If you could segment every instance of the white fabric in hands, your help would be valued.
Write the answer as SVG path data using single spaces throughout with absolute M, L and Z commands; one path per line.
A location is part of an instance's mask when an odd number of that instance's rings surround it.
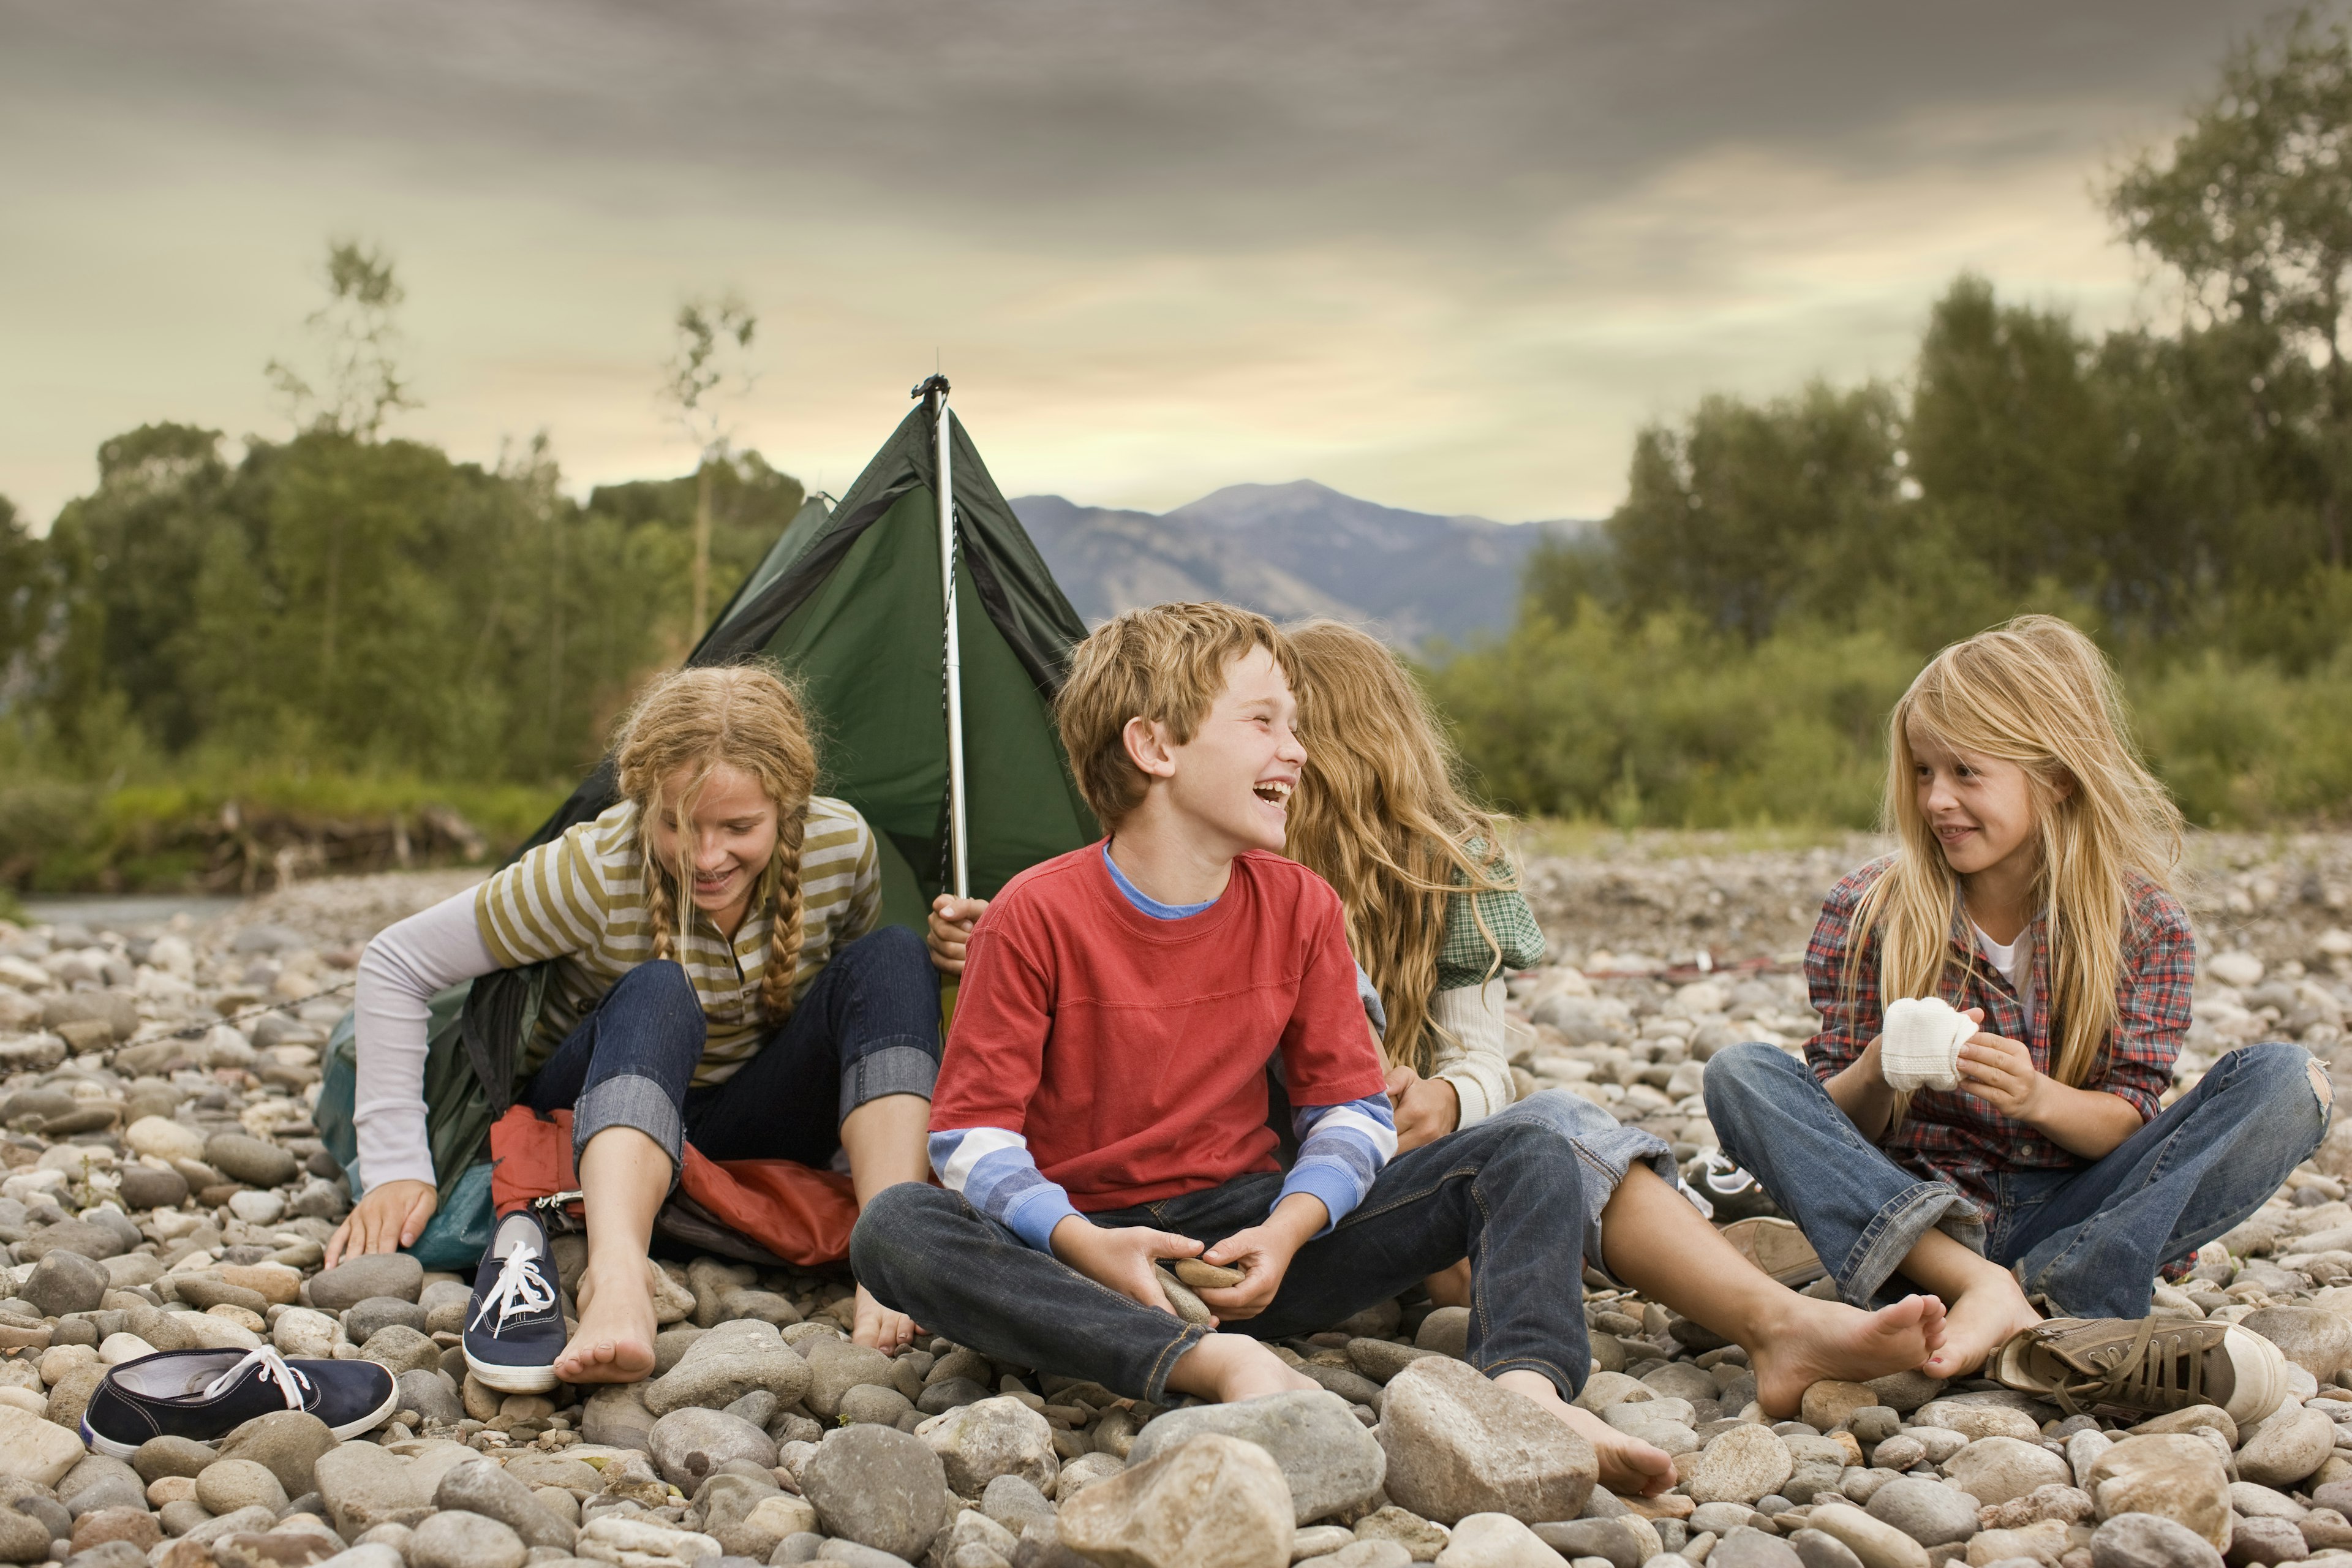
M 1978 1032 L 1979 1025 L 1938 997 L 1898 999 L 1886 1008 L 1881 1039 L 1881 1071 L 1889 1089 L 1906 1093 L 1922 1089 L 1952 1090 L 1959 1085 L 1958 1048 Z

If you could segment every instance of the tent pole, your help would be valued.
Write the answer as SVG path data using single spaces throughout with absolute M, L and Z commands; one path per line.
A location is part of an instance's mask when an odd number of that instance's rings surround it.
M 944 609 L 944 663 L 952 891 L 959 900 L 970 897 L 960 641 L 956 607 L 954 509 L 951 468 L 951 421 L 949 407 L 949 383 L 938 375 L 935 428 L 940 549 Z

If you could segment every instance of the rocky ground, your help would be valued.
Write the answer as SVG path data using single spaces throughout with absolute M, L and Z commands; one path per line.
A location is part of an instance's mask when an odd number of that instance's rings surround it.
M 2158 1302 L 2167 1317 L 2239 1321 L 2287 1351 L 2298 1396 L 2256 1426 L 2204 1406 L 2127 1429 L 1972 1381 L 1944 1386 L 1917 1374 L 1811 1389 L 1797 1421 L 1765 1418 L 1741 1349 L 1639 1297 L 1597 1287 L 1585 1302 L 1596 1366 L 1579 1403 L 1675 1455 L 1682 1484 L 1659 1500 L 1620 1499 L 1595 1486 L 1591 1448 L 1462 1363 L 1467 1315 L 1412 1293 L 1279 1351 L 1324 1390 L 1228 1407 L 1157 1409 L 935 1339 L 893 1360 L 849 1343 L 846 1278 L 702 1259 L 664 1262 L 658 1376 L 631 1390 L 503 1398 L 466 1378 L 457 1344 L 467 1286 L 399 1257 L 321 1270 L 323 1243 L 350 1197 L 311 1121 L 323 1046 L 367 935 L 471 879 L 451 872 L 298 885 L 213 922 L 119 931 L 0 925 L 0 1562 L 68 1561 L 86 1568 L 506 1568 L 587 1561 L 617 1568 L 799 1563 L 982 1568 L 1060 1564 L 1502 1568 L 1573 1561 L 1579 1568 L 2214 1568 L 2352 1552 L 2352 1137 L 2337 1138 Z M 1565 1089 L 1697 1154 L 1714 1143 L 1699 1095 L 1708 1058 L 1741 1038 L 1800 1046 L 1815 1024 L 1793 966 L 1822 891 L 1874 844 L 1759 850 L 1679 835 L 1613 841 L 1528 862 L 1528 886 L 1553 941 L 1552 963 L 1512 981 L 1522 1090 Z M 2352 966 L 2352 837 L 2208 838 L 2194 844 L 2190 900 L 2206 953 L 2182 1087 L 2239 1042 L 2292 1037 L 2336 1067 Z M 263 1345 L 290 1355 L 372 1359 L 397 1375 L 401 1407 L 381 1430 L 344 1444 L 299 1411 L 264 1416 L 214 1447 L 159 1437 L 125 1461 L 85 1453 L 78 1419 L 109 1365 L 155 1351 Z

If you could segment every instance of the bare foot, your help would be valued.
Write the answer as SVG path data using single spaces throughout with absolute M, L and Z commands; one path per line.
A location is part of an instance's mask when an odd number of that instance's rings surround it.
M 655 1363 L 653 1342 L 656 1331 L 651 1281 L 643 1271 L 654 1266 L 647 1260 L 624 1266 L 624 1271 L 609 1282 L 601 1282 L 593 1262 L 582 1278 L 575 1296 L 580 1309 L 576 1331 L 553 1365 L 558 1378 L 569 1384 L 627 1383 L 642 1380 L 651 1374 Z
M 1599 1483 L 1616 1495 L 1658 1496 L 1677 1483 L 1674 1460 L 1661 1449 L 1612 1427 L 1597 1415 L 1567 1403 L 1549 1378 L 1529 1370 L 1508 1371 L 1493 1379 L 1496 1384 L 1536 1401 L 1593 1447 L 1599 1464 Z
M 1471 1274 L 1467 1258 L 1450 1268 L 1426 1278 L 1424 1286 L 1433 1302 L 1441 1307 L 1469 1306 L 1471 1300 Z
M 1321 1385 L 1288 1367 L 1258 1341 L 1241 1334 L 1212 1333 L 1202 1339 L 1176 1363 L 1168 1378 L 1168 1388 L 1219 1403 L 1230 1403 L 1279 1393 L 1318 1389 Z
M 1796 1414 L 1806 1387 L 1825 1378 L 1855 1383 L 1924 1365 L 1947 1342 L 1946 1310 L 1934 1296 L 1916 1295 L 1871 1313 L 1845 1304 L 1790 1294 L 1783 1317 L 1749 1349 L 1759 1404 L 1767 1415 L 1780 1420 Z
M 893 1355 L 908 1347 L 921 1329 L 907 1314 L 884 1307 L 861 1285 L 856 1289 L 854 1342 L 877 1349 Z
M 1988 1265 L 1948 1307 L 1943 1343 L 1927 1362 L 1923 1370 L 1940 1379 L 1967 1374 L 1983 1365 L 1989 1356 L 2016 1334 L 2037 1326 L 2043 1321 L 2032 1306 L 2012 1274 L 1997 1265 Z

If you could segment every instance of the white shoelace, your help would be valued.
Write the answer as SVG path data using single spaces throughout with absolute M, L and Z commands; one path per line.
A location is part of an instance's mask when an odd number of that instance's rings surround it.
M 494 1305 L 499 1312 L 491 1332 L 494 1337 L 502 1332 L 510 1316 L 531 1314 L 553 1305 L 556 1296 L 532 1265 L 540 1255 L 528 1242 L 520 1242 L 502 1258 L 499 1279 L 468 1327 L 478 1327 Z
M 275 1382 L 279 1387 L 290 1410 L 304 1408 L 303 1390 L 311 1388 L 310 1379 L 298 1370 L 289 1366 L 274 1347 L 266 1344 L 248 1352 L 205 1388 L 204 1396 L 208 1399 L 219 1396 L 248 1368 L 258 1368 L 259 1378 L 265 1382 Z

